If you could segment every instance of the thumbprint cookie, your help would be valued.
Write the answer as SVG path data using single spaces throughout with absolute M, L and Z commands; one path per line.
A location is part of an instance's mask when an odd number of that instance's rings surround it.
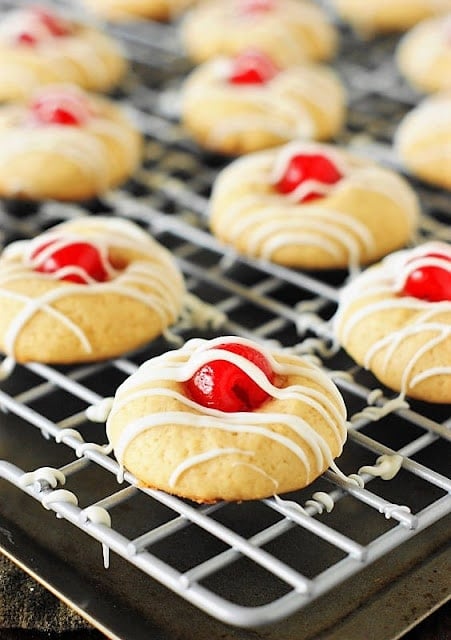
M 451 190 L 451 90 L 427 97 L 408 113 L 401 122 L 395 134 L 394 145 L 400 161 L 409 172 L 426 183 Z
M 420 21 L 438 14 L 451 10 L 451 0 L 333 0 L 333 5 L 343 20 L 350 23 L 362 35 L 369 36 L 379 33 L 400 32 L 405 31 Z
M 141 137 L 124 111 L 106 98 L 87 94 L 77 87 L 69 85 L 55 86 L 51 85 L 36 92 L 26 104 L 6 105 L 0 107 L 0 196 L 30 200 L 52 199 L 69 201 L 87 199 L 98 195 L 126 180 L 139 164 L 141 155 Z
M 234 336 L 210 340 L 192 339 L 179 349 L 148 360 L 118 388 L 107 422 L 107 434 L 120 465 L 131 472 L 143 486 L 152 487 L 199 502 L 234 501 L 257 499 L 302 488 L 324 472 L 341 452 L 346 438 L 346 412 L 342 397 L 329 377 L 310 361 Z
M 336 32 L 322 9 L 310 2 L 297 0 L 209 0 L 198 5 L 189 12 L 183 21 L 181 35 L 188 57 L 198 64 L 219 55 L 234 56 L 250 48 L 257 48 L 283 67 L 308 61 L 323 61 L 332 58 L 336 51 L 337 41 Z
M 390 255 L 358 276 L 342 290 L 337 313 L 334 319 L 334 331 L 339 342 L 356 362 L 372 372 L 383 384 L 410 397 L 433 403 L 451 403 L 451 245 L 440 242 L 429 242 L 413 249 L 400 251 Z
M 419 218 L 419 205 L 415 193 L 404 179 L 392 171 L 335 146 L 316 143 L 295 141 L 279 148 L 253 153 L 235 160 L 219 173 L 213 187 L 209 210 L 211 231 L 222 241 L 233 246 L 238 252 L 249 256 L 266 259 L 289 267 L 311 269 L 354 268 L 361 264 L 373 262 L 396 248 L 401 248 L 411 239 Z
M 85 7 L 90 11 L 109 21 L 116 22 L 127 22 L 146 19 L 165 21 L 175 18 L 190 6 L 195 3 L 195 0 L 82 0 Z
M 400 71 L 412 86 L 422 92 L 429 93 L 445 90 L 451 90 L 451 14 L 435 17 L 424 21 L 413 28 L 403 37 L 397 51 L 397 60 Z
M 336 73 L 324 65 L 312 64 L 282 68 L 261 51 L 248 50 L 233 58 L 218 58 L 204 63 L 191 72 L 182 88 L 181 103 L 181 117 L 184 127 L 200 146 L 208 150 L 229 155 L 238 155 L 282 144 L 296 138 L 322 140 L 333 138 L 341 129 L 346 116 L 346 95 L 342 84 Z
M 184 293 L 183 279 L 169 252 L 135 224 L 125 220 L 105 217 L 82 217 L 56 226 L 31 240 L 14 242 L 6 247 L 0 257 L 0 350 L 14 361 L 23 363 L 29 361 L 62 364 L 100 360 L 119 355 L 143 345 L 162 333 L 178 317 Z
M 0 101 L 15 101 L 25 99 L 36 89 L 44 85 L 65 82 L 75 84 L 85 89 L 95 91 L 106 91 L 118 84 L 126 69 L 126 63 L 122 50 L 116 42 L 96 28 L 72 20 L 68 20 L 46 8 L 32 6 L 12 11 L 0 17 Z

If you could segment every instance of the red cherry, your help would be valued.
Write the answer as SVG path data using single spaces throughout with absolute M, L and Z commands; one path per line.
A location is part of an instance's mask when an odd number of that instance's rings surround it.
M 16 41 L 18 44 L 33 47 L 37 44 L 37 40 L 36 37 L 31 34 L 26 32 L 22 32 L 16 36 Z
M 335 184 L 344 177 L 330 159 L 320 154 L 296 154 L 290 160 L 283 175 L 275 185 L 276 189 L 281 193 L 285 194 L 290 193 L 296 189 L 299 185 L 308 180 L 313 180 L 325 184 Z M 312 191 L 301 197 L 300 202 L 308 202 L 323 197 L 324 194 Z
M 231 72 L 228 79 L 231 84 L 265 84 L 278 74 L 279 69 L 267 55 L 261 52 L 253 51 L 248 51 L 241 54 L 233 60 Z
M 51 242 L 45 243 L 36 249 L 31 255 L 31 259 L 35 264 L 33 269 L 38 272 L 51 274 L 56 272 L 61 269 L 68 267 L 76 267 L 84 272 L 91 278 L 99 282 L 103 282 L 108 280 L 108 274 L 104 267 L 100 253 L 98 248 L 87 242 L 71 242 L 52 252 L 42 261 L 39 260 L 39 256 L 42 252 L 53 244 L 58 243 L 60 240 L 52 240 Z M 58 279 L 86 285 L 90 280 L 84 274 L 74 273 L 69 273 Z
M 70 31 L 68 24 L 57 16 L 53 14 L 43 7 L 32 7 L 30 10 L 33 15 L 40 23 L 46 27 L 52 36 L 61 37 L 69 35 Z
M 46 125 L 79 126 L 84 125 L 91 115 L 88 102 L 84 95 L 75 92 L 50 90 L 39 95 L 30 105 L 30 110 L 35 123 Z
M 190 379 L 184 383 L 189 396 L 196 402 L 203 406 L 226 412 L 232 412 L 251 411 L 259 407 L 269 396 L 242 370 L 232 363 L 222 360 L 213 360 L 198 369 Z M 249 346 L 237 343 L 218 344 L 215 348 L 232 352 L 245 358 L 260 368 L 271 383 L 275 375 L 268 361 L 260 351 Z
M 274 7 L 274 0 L 242 0 L 239 9 L 240 13 L 246 15 L 253 15 L 267 12 L 271 11 Z
M 451 300 L 451 272 L 439 266 L 433 265 L 425 265 L 412 270 L 407 277 L 404 284 L 402 292 L 405 295 L 414 297 L 432 302 L 437 302 L 447 300 Z M 428 253 L 420 258 L 435 257 L 451 262 L 451 257 L 442 254 L 434 253 Z

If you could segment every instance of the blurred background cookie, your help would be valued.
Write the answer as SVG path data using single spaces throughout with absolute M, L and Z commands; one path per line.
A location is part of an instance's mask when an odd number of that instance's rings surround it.
M 295 138 L 327 140 L 340 131 L 346 116 L 346 95 L 340 80 L 333 70 L 324 65 L 309 64 L 280 68 L 263 52 L 249 50 L 233 58 L 220 57 L 203 63 L 190 73 L 181 90 L 181 121 L 189 133 L 203 148 L 226 154 L 241 154 L 281 144 Z
M 422 20 L 440 13 L 451 10 L 451 0 L 332 0 L 333 5 L 342 19 L 350 24 L 363 35 L 370 36 L 378 33 L 397 32 L 405 31 Z
M 199 4 L 187 14 L 182 25 L 181 36 L 188 57 L 198 63 L 219 55 L 234 56 L 249 48 L 254 48 L 265 53 L 278 64 L 285 66 L 310 60 L 323 61 L 334 57 L 337 45 L 337 35 L 327 16 L 321 8 L 307 1 L 295 0 L 210 0 Z
M 81 200 L 96 196 L 126 180 L 139 164 L 141 155 L 141 137 L 128 117 L 121 108 L 105 98 L 86 93 L 77 87 L 65 85 L 47 86 L 36 93 L 27 104 L 0 106 L 0 196 L 21 199 L 40 200 L 44 199 Z
M 420 91 L 430 93 L 445 90 L 451 90 L 451 13 L 426 20 L 415 26 L 402 38 L 397 51 L 397 63 L 401 72 L 412 86 Z
M 85 89 L 95 91 L 107 91 L 117 84 L 125 72 L 127 65 L 122 49 L 113 39 L 96 28 L 63 17 L 53 10 L 32 6 L 0 15 L 0 102 L 27 98 L 35 89 L 47 84 L 63 82 L 73 83 Z
M 425 99 L 405 116 L 397 129 L 394 141 L 396 151 L 403 166 L 413 175 L 428 183 L 451 190 L 451 91 L 435 94 Z
M 196 2 L 196 0 L 81 0 L 86 9 L 103 18 L 110 21 L 127 22 L 140 19 L 167 20 L 174 18 Z

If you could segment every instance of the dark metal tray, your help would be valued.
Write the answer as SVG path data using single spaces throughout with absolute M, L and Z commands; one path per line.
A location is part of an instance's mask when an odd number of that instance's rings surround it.
M 207 204 L 213 178 L 228 161 L 197 150 L 177 122 L 177 97 L 180 83 L 189 67 L 178 49 L 177 25 L 140 24 L 111 28 L 126 43 L 134 68 L 114 97 L 127 104 L 146 137 L 145 162 L 134 180 L 101 199 L 81 204 L 2 202 L 0 212 L 4 241 L 30 236 L 59 221 L 85 215 L 111 214 L 133 219 L 173 251 L 185 275 L 190 293 L 216 310 L 203 328 L 180 325 L 174 331 L 182 338 L 236 334 L 293 347 L 304 339 L 304 349 L 330 371 L 344 395 L 351 423 L 349 439 L 338 465 L 348 475 L 366 464 L 372 465 L 380 454 L 402 454 L 403 468 L 391 482 L 368 478 L 365 488 L 359 490 L 330 470 L 309 487 L 288 497 L 304 506 L 317 490 L 330 494 L 336 504 L 331 513 L 322 513 L 320 502 L 309 503 L 307 516 L 274 499 L 241 504 L 195 505 L 155 491 L 137 489 L 129 473 L 119 485 L 117 463 L 97 446 L 105 443 L 104 427 L 87 421 L 85 409 L 107 396 L 145 359 L 175 346 L 162 337 L 141 352 L 110 362 L 78 367 L 19 366 L 0 386 L 0 546 L 4 552 L 109 636 L 133 640 L 141 638 L 297 638 L 367 638 L 382 640 L 398 636 L 449 597 L 449 584 L 442 568 L 446 559 L 451 506 L 449 470 L 449 406 L 434 406 L 414 401 L 402 407 L 392 401 L 395 396 L 341 352 L 331 348 L 330 320 L 335 312 L 339 288 L 347 281 L 347 272 L 306 273 L 240 257 L 213 239 L 206 228 Z M 390 145 L 395 126 L 418 99 L 401 81 L 392 63 L 393 38 L 363 44 L 344 31 L 342 51 L 336 65 L 350 92 L 349 124 L 338 141 L 395 167 L 397 163 Z M 433 238 L 450 240 L 450 195 L 412 180 L 425 209 L 417 241 Z M 24 486 L 22 474 L 44 467 L 61 470 L 76 501 L 69 502 L 42 478 Z M 113 522 L 110 527 L 90 521 L 88 507 L 95 505 L 107 510 Z M 103 567 L 102 546 L 111 550 L 109 569 Z M 214 325 L 218 310 L 226 318 L 220 327 Z

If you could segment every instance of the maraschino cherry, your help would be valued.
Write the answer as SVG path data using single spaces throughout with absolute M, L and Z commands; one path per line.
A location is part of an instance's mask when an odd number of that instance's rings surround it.
M 279 70 L 272 60 L 264 53 L 259 51 L 250 50 L 242 53 L 235 58 L 232 62 L 232 67 L 228 79 L 231 84 L 242 85 L 262 85 L 267 83 L 278 74 Z
M 65 273 L 58 277 L 58 279 L 81 284 L 87 284 L 92 280 L 100 282 L 106 281 L 109 277 L 104 265 L 100 251 L 95 245 L 87 242 L 78 241 L 63 243 L 61 247 L 61 239 L 55 239 L 50 242 L 46 242 L 32 252 L 31 257 L 31 262 L 34 270 L 41 273 L 52 274 L 64 269 Z M 54 251 L 47 251 L 52 245 L 56 246 Z M 45 249 L 45 256 L 42 255 Z
M 412 259 L 410 267 L 406 265 L 409 270 L 402 289 L 402 294 L 406 296 L 411 296 L 422 300 L 426 300 L 430 302 L 451 301 L 451 254 L 447 255 L 439 253 L 431 252 Z M 425 264 L 424 260 L 428 258 L 436 258 L 450 263 L 450 269 L 433 264 Z M 421 260 L 422 264 L 415 267 L 415 263 Z
M 241 369 L 228 361 L 216 359 L 200 367 L 189 380 L 184 383 L 188 394 L 194 401 L 203 406 L 225 412 L 247 412 L 258 408 L 269 396 Z M 232 352 L 245 358 L 261 369 L 271 383 L 274 378 L 274 374 L 266 357 L 258 350 L 250 346 L 238 343 L 226 343 L 215 346 L 215 348 Z
M 335 184 L 341 180 L 343 176 L 331 159 L 326 156 L 319 153 L 306 154 L 300 153 L 292 156 L 287 165 L 283 174 L 275 184 L 275 188 L 282 194 L 289 194 L 296 190 L 299 186 L 307 181 L 312 181 L 326 185 L 331 185 Z M 311 190 L 309 190 L 299 198 L 299 202 L 308 202 L 325 196 L 320 190 L 316 191 L 313 185 Z
M 274 7 L 274 0 L 241 0 L 239 7 L 240 14 L 247 15 L 254 15 L 271 11 Z
M 68 23 L 46 9 L 42 7 L 37 6 L 29 9 L 28 14 L 30 19 L 29 24 L 22 31 L 17 34 L 15 39 L 17 43 L 33 47 L 40 43 L 40 42 L 49 38 L 55 38 L 68 36 L 71 32 Z
M 34 124 L 45 125 L 80 126 L 84 125 L 91 117 L 91 113 L 89 103 L 85 95 L 77 91 L 71 91 L 63 89 L 57 90 L 51 88 L 40 93 L 32 102 L 30 106 L 31 119 Z

